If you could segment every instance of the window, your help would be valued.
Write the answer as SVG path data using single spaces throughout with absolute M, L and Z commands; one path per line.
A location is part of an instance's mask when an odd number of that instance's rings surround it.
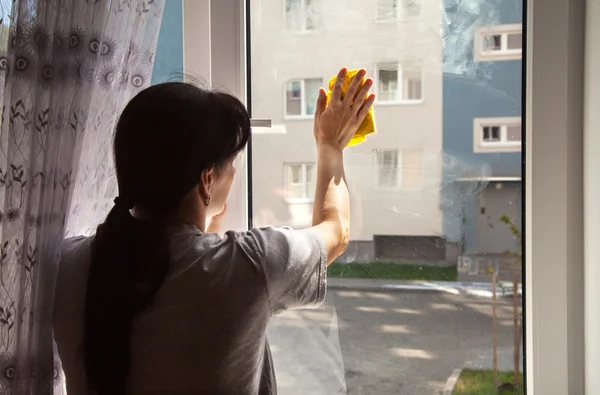
M 317 4 L 319 0 L 286 0 L 286 25 L 288 30 L 303 32 L 308 32 L 316 30 L 319 24 L 319 17 L 320 13 L 317 8 Z
M 311 79 L 293 80 L 286 83 L 285 98 L 285 114 L 287 118 L 300 117 L 304 118 L 312 116 L 314 114 L 319 90 L 324 80 L 315 78 Z
M 378 102 L 403 102 L 418 101 L 422 100 L 422 72 L 420 67 L 412 66 L 408 66 L 402 67 L 397 64 L 381 64 L 376 66 L 377 80 L 376 78 L 377 89 L 377 98 Z
M 414 16 L 419 16 L 421 13 L 421 0 L 403 0 L 404 11 L 407 16 L 416 17 Z
M 377 5 L 377 17 L 378 21 L 393 21 L 397 20 L 398 14 L 398 0 L 378 0 Z
M 474 42 L 475 48 L 474 47 L 475 60 L 480 61 L 507 60 L 514 60 L 521 59 L 522 55 L 522 25 L 518 24 L 516 25 L 502 25 L 487 27 L 483 27 L 476 30 Z
M 379 150 L 375 151 L 376 165 L 376 175 L 377 173 L 376 182 L 378 188 L 396 188 L 399 184 L 399 152 L 396 150 Z
M 405 149 L 401 151 L 395 150 L 375 150 L 376 170 L 376 184 L 379 189 L 392 189 L 400 187 L 409 189 L 412 188 L 418 188 L 422 186 L 422 149 Z
M 476 22 L 523 7 L 521 0 L 487 1 L 481 11 L 457 7 L 454 15 L 444 13 L 444 6 L 428 7 L 425 2 L 391 1 L 361 1 L 323 2 L 322 33 L 304 35 L 286 34 L 283 26 L 267 23 L 278 16 L 274 0 L 253 0 L 250 4 L 251 96 L 252 118 L 269 118 L 286 125 L 286 135 L 253 135 L 251 180 L 252 198 L 251 214 L 254 226 L 310 224 L 314 166 L 316 155 L 310 123 L 294 121 L 312 115 L 308 91 L 317 92 L 341 66 L 366 67 L 375 81 L 377 133 L 345 153 L 346 173 L 351 192 L 351 243 L 343 259 L 354 265 L 344 266 L 340 261 L 330 266 L 329 291 L 330 298 L 320 310 L 285 312 L 273 321 L 271 343 L 276 349 L 273 355 L 280 386 L 295 392 L 337 393 L 341 387 L 348 392 L 364 391 L 374 395 L 402 392 L 398 386 L 408 379 L 428 393 L 443 392 L 450 365 L 460 368 L 466 359 L 488 371 L 493 354 L 492 298 L 467 296 L 458 288 L 464 283 L 486 283 L 473 293 L 490 295 L 492 282 L 482 263 L 479 273 L 457 273 L 458 258 L 494 257 L 490 260 L 505 259 L 505 250 L 518 251 L 518 246 L 499 219 L 503 213 L 519 221 L 524 202 L 519 201 L 521 159 L 516 155 L 504 155 L 494 138 L 514 142 L 521 132 L 506 120 L 483 124 L 478 135 L 478 146 L 485 146 L 490 155 L 474 155 L 473 120 L 493 114 L 519 115 L 514 108 L 521 98 L 519 67 L 499 67 L 489 74 L 489 64 L 473 61 L 473 45 L 468 38 L 477 30 Z M 361 277 L 362 272 L 383 282 L 395 277 L 394 264 L 412 265 L 416 277 L 436 284 L 429 265 L 442 266 L 452 274 L 438 278 L 447 294 L 420 294 L 388 293 L 335 288 L 348 277 Z M 324 339 L 307 336 L 300 350 L 296 347 L 303 328 L 328 328 Z M 520 265 L 501 263 L 501 284 L 511 283 L 514 274 L 520 274 Z M 512 333 L 512 301 L 499 318 L 501 330 Z M 398 372 L 397 365 L 407 361 L 424 364 L 418 375 Z M 321 356 L 326 366 L 340 366 L 340 371 L 327 373 L 327 380 L 320 380 L 323 369 L 308 354 Z M 432 341 L 431 332 L 446 338 L 457 358 L 453 360 L 439 342 Z M 506 176 L 513 185 L 499 191 L 487 180 Z M 512 336 L 498 336 L 501 351 L 512 353 Z M 457 345 L 456 335 L 482 333 L 488 339 L 478 342 L 474 336 Z M 514 49 L 514 36 L 496 39 L 496 47 Z M 480 214 L 479 194 L 486 196 L 486 215 Z M 455 74 L 448 73 L 450 60 L 460 65 Z M 414 15 L 428 13 L 426 18 L 404 19 L 409 11 Z M 502 369 L 510 371 L 513 365 L 500 357 Z M 340 325 L 332 324 L 330 312 L 335 309 Z M 472 314 L 481 314 L 487 319 L 472 323 Z M 375 14 L 380 21 L 394 21 L 389 25 L 373 23 Z M 308 78 L 323 77 L 309 88 Z M 443 34 L 439 34 L 439 21 L 445 20 Z M 366 286 L 362 279 L 356 278 L 351 283 Z M 484 142 L 483 126 L 487 126 L 488 141 Z M 335 355 L 323 355 L 334 346 Z M 372 4 L 370 12 L 363 10 L 366 3 Z M 344 374 L 345 367 L 357 374 Z M 417 342 L 414 333 L 423 334 Z M 516 313 L 520 316 L 520 299 Z
M 483 126 L 483 141 L 484 143 L 493 142 L 499 142 L 501 141 L 500 136 L 501 126 Z
M 286 164 L 285 169 L 286 173 L 285 177 L 286 193 L 286 201 L 291 202 L 306 202 L 314 200 L 316 185 L 316 166 L 313 162 L 309 164 L 304 163 L 300 164 Z
M 403 243 L 385 240 L 406 247 L 405 261 L 414 262 L 416 252 L 423 253 L 415 234 L 444 234 L 448 269 L 454 268 L 451 256 L 468 259 L 476 254 L 485 254 L 484 239 L 503 240 L 502 227 L 484 217 L 469 201 L 498 175 L 497 164 L 520 180 L 520 156 L 496 154 L 473 160 L 472 119 L 488 115 L 486 109 L 497 105 L 498 100 L 519 101 L 521 92 L 510 87 L 525 79 L 534 87 L 526 93 L 530 120 L 535 119 L 528 131 L 528 154 L 527 203 L 499 198 L 486 208 L 508 202 L 527 218 L 527 293 L 517 304 L 528 303 L 526 326 L 527 366 L 527 394 L 548 394 L 560 388 L 564 393 L 584 393 L 583 311 L 581 250 L 581 215 L 569 215 L 569 227 L 564 226 L 564 215 L 552 215 L 551 207 L 570 213 L 580 213 L 581 183 L 571 182 L 580 176 L 581 166 L 571 159 L 581 153 L 581 117 L 547 109 L 569 106 L 574 95 L 583 97 L 580 80 L 583 58 L 581 27 L 584 23 L 584 1 L 570 1 L 568 14 L 560 2 L 484 1 L 477 7 L 456 6 L 452 0 L 440 7 L 430 7 L 431 21 L 422 19 L 419 32 L 410 32 L 410 39 L 390 31 L 385 37 L 369 32 L 361 37 L 369 43 L 352 42 L 366 51 L 331 53 L 334 42 L 347 40 L 347 30 L 306 46 L 299 45 L 291 35 L 275 34 L 268 22 L 281 19 L 281 3 L 270 0 L 253 0 L 248 8 L 251 28 L 252 60 L 251 106 L 254 117 L 280 118 L 281 88 L 285 81 L 276 77 L 289 71 L 293 62 L 295 75 L 309 75 L 315 71 L 314 58 L 322 47 L 328 64 L 321 69 L 328 77 L 337 64 L 374 63 L 382 56 L 396 56 L 406 48 L 411 53 L 417 47 L 428 54 L 427 103 L 417 108 L 377 108 L 378 139 L 348 150 L 348 179 L 355 191 L 352 203 L 358 214 L 352 217 L 352 242 L 348 251 L 351 263 L 366 263 L 376 253 L 370 235 L 381 234 L 407 238 Z M 473 274 L 485 282 L 474 296 L 463 290 L 445 283 L 441 294 L 410 293 L 398 288 L 392 293 L 336 288 L 336 277 L 350 272 L 336 264 L 330 267 L 328 301 L 318 310 L 284 313 L 271 323 L 270 336 L 279 387 L 307 392 L 337 393 L 340 388 L 378 395 L 398 392 L 398 386 L 409 380 L 414 387 L 429 393 L 443 392 L 448 370 L 461 367 L 466 359 L 482 373 L 472 385 L 489 384 L 492 356 L 492 318 L 489 277 L 483 269 Z M 288 122 L 286 140 L 263 135 L 253 140 L 251 174 L 254 224 L 287 224 L 287 206 L 280 210 L 273 203 L 273 196 L 281 196 L 281 166 L 272 169 L 260 160 L 270 154 L 278 161 L 289 155 L 300 161 L 314 161 L 314 149 L 300 123 Z M 444 209 L 444 232 L 437 232 L 436 211 L 423 211 L 418 200 L 426 196 L 387 194 L 388 200 L 372 193 L 370 143 L 379 146 L 415 146 L 420 140 L 431 152 L 423 159 L 423 181 L 432 196 L 444 197 L 433 202 Z M 466 37 L 472 36 L 478 21 L 509 15 L 516 19 L 520 10 L 529 10 L 528 39 L 536 55 L 528 59 L 535 73 L 523 77 L 518 68 L 495 67 L 491 75 L 489 65 L 473 63 L 473 46 Z M 501 297 L 503 305 L 498 311 L 499 370 L 511 371 L 512 335 L 510 300 Z M 326 23 L 334 25 L 359 19 L 364 1 L 349 1 Z M 397 371 L 403 362 L 421 366 L 417 373 Z M 438 30 L 441 18 L 445 18 L 440 41 L 424 32 Z M 472 276 L 459 270 L 456 285 L 468 284 Z M 259 213 L 268 208 L 274 220 L 258 221 Z M 433 125 L 443 123 L 443 144 L 438 148 L 440 132 Z M 191 17 L 186 6 L 185 19 L 193 22 L 210 11 Z M 443 120 L 437 119 L 439 98 L 443 98 Z M 451 198 L 433 185 L 456 190 Z M 475 88 L 472 83 L 474 75 L 485 76 Z M 186 70 L 195 60 L 192 56 L 185 56 Z M 435 182 L 437 171 L 443 173 L 443 184 Z M 245 190 L 234 198 L 245 204 Z M 436 58 L 440 46 L 449 57 Z M 319 335 L 305 337 L 298 348 L 302 332 Z M 327 328 L 325 342 L 317 328 Z M 228 2 L 214 2 L 211 7 L 224 7 Z M 497 114 L 515 114 L 515 109 L 501 111 Z M 547 172 L 560 173 L 558 177 L 544 177 Z M 187 34 L 188 44 L 199 36 Z M 499 278 L 502 292 L 510 292 Z M 565 331 L 565 317 L 569 317 L 569 331 Z M 595 367 L 585 358 L 586 370 Z M 267 53 L 253 48 L 269 46 Z M 562 62 L 565 53 L 570 53 L 569 62 Z M 437 87 L 443 82 L 444 88 L 442 96 Z M 429 273 L 425 265 L 417 272 Z M 448 70 L 455 61 L 461 66 Z M 222 73 L 224 68 L 214 67 L 215 72 Z M 237 44 L 246 42 L 235 35 Z M 336 321 L 329 319 L 333 310 Z M 518 270 L 521 265 L 507 265 Z
M 398 21 L 399 18 L 415 17 L 421 15 L 421 0 L 377 0 L 377 21 L 382 22 Z M 399 3 L 401 7 L 399 11 Z
M 521 149 L 521 117 L 506 117 L 504 118 L 476 118 L 474 121 L 474 152 L 519 152 Z
M 446 5 L 444 18 L 448 23 L 444 24 L 443 43 L 444 53 L 451 52 L 454 58 L 443 59 L 444 81 L 444 132 L 443 149 L 440 153 L 452 150 L 452 155 L 446 153 L 438 163 L 437 170 L 442 169 L 445 188 L 447 176 L 456 176 L 455 183 L 470 182 L 460 176 L 461 167 L 472 163 L 471 125 L 474 118 L 488 115 L 476 113 L 491 103 L 480 92 L 452 90 L 452 81 L 460 84 L 476 73 L 484 72 L 485 79 L 478 80 L 481 88 L 496 94 L 495 101 L 499 99 L 498 93 L 502 93 L 509 100 L 518 100 L 521 92 L 512 88 L 498 81 L 494 81 L 500 68 L 495 68 L 492 75 L 485 73 L 490 70 L 487 65 L 472 65 L 473 45 L 463 38 L 472 35 L 478 21 L 509 15 L 516 19 L 520 10 L 528 10 L 529 21 L 527 38 L 536 55 L 529 58 L 531 75 L 522 76 L 523 81 L 527 80 L 532 89 L 526 92 L 528 105 L 532 102 L 537 104 L 526 108 L 531 115 L 528 119 L 534 119 L 528 132 L 528 151 L 534 153 L 525 159 L 529 177 L 522 182 L 527 184 L 529 197 L 525 213 L 525 201 L 522 207 L 528 229 L 526 269 L 528 273 L 527 279 L 527 295 L 523 294 L 523 305 L 527 300 L 528 306 L 526 319 L 527 339 L 522 339 L 527 345 L 527 379 L 527 393 L 533 395 L 546 394 L 556 392 L 558 388 L 565 393 L 583 393 L 583 366 L 593 372 L 597 370 L 593 364 L 594 358 L 584 358 L 583 335 L 584 312 L 580 308 L 583 304 L 583 285 L 576 279 L 583 278 L 581 239 L 581 215 L 567 215 L 569 226 L 564 226 L 564 215 L 552 215 L 552 207 L 568 213 L 580 213 L 582 185 L 572 180 L 580 179 L 581 166 L 577 160 L 573 161 L 581 152 L 581 119 L 579 115 L 565 117 L 564 112 L 547 110 L 551 108 L 564 108 L 571 103 L 574 94 L 579 97 L 583 96 L 581 85 L 588 86 L 577 82 L 573 84 L 571 80 L 580 81 L 584 53 L 581 27 L 585 20 L 584 1 L 569 1 L 569 12 L 565 12 L 561 2 L 553 2 L 509 0 L 507 2 L 485 1 L 477 8 L 452 5 Z M 335 393 L 340 388 L 347 388 L 348 392 L 365 390 L 374 395 L 398 392 L 396 384 L 406 383 L 407 378 L 415 386 L 427 392 L 439 392 L 443 390 L 448 366 L 460 369 L 464 360 L 470 360 L 483 374 L 476 381 L 490 382 L 489 369 L 492 356 L 492 342 L 490 338 L 491 318 L 489 292 L 482 287 L 477 293 L 482 296 L 463 295 L 456 304 L 451 292 L 444 294 L 406 294 L 401 290 L 391 293 L 356 290 L 340 290 L 335 283 L 335 274 L 329 278 L 329 295 L 335 297 L 328 300 L 322 308 L 306 312 L 301 310 L 292 314 L 284 313 L 282 319 L 275 318 L 271 326 L 271 343 L 273 347 L 276 371 L 280 387 L 312 393 L 316 387 L 323 393 Z M 373 211 L 380 209 L 398 228 L 380 230 L 386 234 L 409 234 L 407 230 L 402 233 L 396 230 L 410 221 L 411 216 L 417 218 L 423 233 L 434 227 L 429 220 L 436 216 L 405 205 L 395 205 L 369 195 L 369 187 L 355 185 L 366 178 L 361 171 L 363 166 L 366 144 L 351 149 L 347 158 L 357 159 L 361 166 L 352 159 L 349 176 L 359 196 L 353 200 L 354 205 L 364 203 L 357 210 L 364 215 L 359 231 L 352 239 L 350 250 L 354 249 L 353 264 L 369 258 L 368 254 L 371 249 L 367 236 L 375 225 L 385 224 L 381 215 L 372 215 Z M 420 138 L 427 141 L 426 146 L 436 148 L 437 140 L 428 133 L 434 128 L 422 124 L 431 118 L 435 124 L 437 111 L 432 110 L 439 96 L 436 91 L 438 83 L 434 78 L 428 79 L 428 102 L 418 108 L 390 108 L 378 110 L 379 138 L 390 135 L 386 130 L 394 129 L 393 138 L 377 146 L 393 145 L 399 141 L 404 145 L 411 146 Z M 252 93 L 252 109 L 254 116 L 264 117 L 268 115 L 276 118 L 281 116 L 281 87 L 285 80 L 276 78 L 275 73 L 261 73 L 255 66 L 252 70 L 252 86 L 247 87 Z M 478 251 L 475 247 L 483 236 L 498 231 L 499 227 L 487 222 L 480 232 L 468 232 L 473 223 L 468 222 L 479 217 L 472 215 L 472 207 L 467 205 L 458 211 L 459 215 L 453 217 L 469 235 L 459 243 L 453 241 L 446 244 L 446 252 L 455 251 L 459 257 L 468 258 L 468 252 Z M 248 21 L 252 26 L 253 33 L 248 39 L 264 47 L 264 31 L 270 31 L 272 27 L 259 23 L 281 18 L 280 6 L 270 7 L 278 2 L 267 0 L 253 0 L 248 8 Z M 275 176 L 271 177 L 267 166 L 257 170 L 256 165 L 251 173 L 254 201 L 254 217 L 260 206 L 259 201 L 266 201 L 271 197 L 261 193 L 267 181 L 275 177 L 277 186 L 270 189 L 272 196 L 279 196 L 281 187 L 281 167 L 277 167 Z M 498 312 L 499 335 L 497 339 L 501 356 L 498 360 L 500 369 L 512 370 L 507 362 L 512 335 L 508 333 L 512 328 L 510 321 L 502 312 L 510 307 L 508 302 Z M 424 27 L 413 42 L 426 50 L 431 43 L 437 41 L 424 33 L 427 29 L 439 29 L 438 8 L 444 13 L 444 7 L 432 7 L 432 22 L 422 21 Z M 485 174 L 472 177 L 485 183 L 486 177 L 495 178 L 497 170 L 494 165 L 504 160 L 517 165 L 518 155 L 499 155 L 474 164 L 484 163 L 489 166 Z M 297 345 L 300 326 L 307 331 L 320 327 L 326 327 L 330 334 L 325 345 L 314 337 L 306 337 L 300 349 Z M 360 12 L 354 6 L 364 2 L 343 2 L 345 7 L 330 24 L 342 23 L 349 20 L 356 20 Z M 292 51 L 311 53 L 304 58 L 314 57 L 315 44 L 301 49 L 288 41 L 284 43 L 277 42 L 277 35 L 271 33 L 278 53 L 289 48 L 288 56 Z M 461 189 L 456 199 L 443 199 L 444 205 L 446 201 L 463 204 L 482 188 L 482 184 L 473 185 L 461 184 L 466 187 Z M 253 62 L 265 58 L 261 64 L 275 64 L 279 71 L 289 70 L 279 56 L 269 56 L 252 49 Z M 423 180 L 434 186 L 436 166 L 432 156 L 428 156 L 423 162 Z M 274 138 L 262 136 L 253 143 L 254 161 L 265 152 L 273 151 L 268 142 Z M 313 372 L 321 373 L 331 371 L 322 368 L 321 360 L 328 366 L 341 367 L 326 377 L 332 381 L 310 379 Z M 391 40 L 373 52 L 393 56 L 403 49 L 394 49 L 394 44 Z M 397 365 L 403 363 L 416 364 L 423 368 L 415 372 L 398 372 Z M 308 144 L 300 145 L 294 143 L 294 150 L 282 149 L 285 154 L 311 151 L 314 147 Z M 208 59 L 210 54 L 201 53 L 198 59 L 189 56 L 185 58 L 186 69 L 192 70 L 191 63 Z M 300 123 L 286 123 L 291 132 L 287 135 L 296 142 Z M 211 14 L 205 11 L 189 17 L 191 7 L 186 7 L 184 19 L 194 22 L 200 17 Z M 299 63 L 297 74 L 314 72 L 313 63 Z M 421 120 L 404 119 L 402 123 L 403 129 L 398 128 L 398 121 L 394 122 L 392 112 L 404 117 L 418 116 Z M 465 68 L 448 74 L 448 62 L 458 60 Z M 448 133 L 447 114 L 463 115 L 460 121 L 455 121 L 454 125 Z M 420 248 L 411 238 L 402 244 L 410 248 L 409 254 Z M 193 42 L 200 35 L 190 32 L 185 35 L 187 43 Z M 373 44 L 385 42 L 379 36 L 367 34 Z M 363 52 L 360 61 L 371 62 L 378 60 Z M 216 17 L 213 26 L 219 26 L 224 12 L 215 12 Z M 520 79 L 519 67 L 514 67 L 508 74 Z M 285 224 L 288 220 L 282 216 L 276 216 L 275 224 Z M 335 38 L 333 34 L 330 42 L 322 42 L 328 53 Z M 214 2 L 210 6 L 216 8 L 225 7 L 228 2 Z M 359 57 L 353 55 L 346 58 L 341 56 L 349 65 Z M 361 219 L 354 216 L 352 228 L 355 232 Z M 267 85 L 265 78 L 272 83 L 268 92 L 259 95 Z M 215 67 L 214 71 L 221 78 L 225 68 Z M 335 309 L 336 322 L 329 320 L 329 313 Z M 186 46 L 185 52 L 194 51 L 199 52 L 198 47 Z M 334 376 L 340 378 L 341 386 L 327 386 L 332 382 L 337 385 Z M 306 353 L 325 357 L 320 359 L 305 357 Z M 585 353 L 595 357 L 597 352 L 588 348 Z M 404 199 L 403 203 L 415 204 L 414 194 L 412 199 Z M 559 177 L 545 177 L 548 172 L 553 174 L 559 171 Z M 562 62 L 565 53 L 570 53 L 569 62 Z M 243 190 L 241 197 L 234 195 L 241 203 L 245 203 Z M 473 323 L 473 315 L 486 318 Z M 565 331 L 565 317 L 569 318 L 569 330 Z M 586 327 L 586 339 L 589 333 L 600 333 Z M 239 46 L 245 42 L 233 34 Z M 588 45 L 587 49 L 593 52 L 598 46 Z M 434 58 L 430 62 L 435 62 L 436 51 L 428 51 Z M 465 336 L 474 333 L 483 334 L 483 337 Z M 586 281 L 585 290 L 588 295 L 590 282 Z M 446 286 L 441 292 L 457 290 Z M 406 127 L 410 127 L 416 133 L 406 133 Z M 224 86 L 235 86 L 238 82 L 229 82 Z M 445 227 L 444 236 L 453 231 Z M 330 269 L 333 274 L 337 268 L 335 263 Z M 402 341 L 402 349 L 397 346 L 399 337 Z M 213 45 L 213 51 L 221 51 L 220 47 Z M 183 1 L 192 4 L 210 2 Z M 456 336 L 462 337 L 463 342 L 456 342 Z M 508 291 L 500 281 L 502 292 Z M 351 374 L 344 374 L 344 366 L 348 369 Z M 593 388 L 594 383 L 587 383 L 588 389 Z M 195 24 L 200 28 L 211 24 Z M 186 30 L 195 23 L 186 23 Z M 211 43 L 208 34 L 204 42 Z M 499 113 L 514 114 L 514 110 Z M 458 280 L 462 279 L 463 273 L 458 273 Z M 432 78 L 438 75 L 431 69 Z M 214 62 L 216 66 L 220 66 L 221 60 Z M 234 216 L 229 206 L 229 217 Z M 317 353 L 321 350 L 328 350 L 328 353 Z M 328 359 L 329 355 L 334 353 L 336 357 Z M 544 379 L 553 374 L 553 380 Z M 587 35 L 585 42 L 594 37 Z M 230 51 L 237 56 L 242 52 Z M 242 211 L 241 217 L 245 218 L 246 211 Z M 531 269 L 535 269 L 533 276 L 529 274 Z M 434 66 L 428 61 L 428 69 Z M 421 110 L 428 112 L 425 118 Z M 565 232 L 573 236 L 565 238 Z M 588 275 L 585 280 L 594 281 Z M 325 346 L 316 349 L 315 344 Z M 233 61 L 223 64 L 235 65 Z M 423 340 L 415 344 L 414 339 Z M 449 353 L 448 344 L 453 345 Z M 298 57 L 287 56 L 288 60 Z M 462 375 L 456 381 L 460 384 Z M 588 33 L 593 33 L 593 29 L 588 29 Z M 243 73 L 235 73 L 236 78 Z M 344 277 L 349 274 L 344 269 Z M 585 313 L 587 323 L 588 309 Z M 327 78 L 331 69 L 327 69 Z M 271 109 L 271 115 L 265 108 Z M 568 148 L 564 141 L 569 141 Z M 595 319 L 593 314 L 589 321 Z M 416 339 L 414 333 L 420 334 Z M 439 369 L 440 365 L 447 368 Z

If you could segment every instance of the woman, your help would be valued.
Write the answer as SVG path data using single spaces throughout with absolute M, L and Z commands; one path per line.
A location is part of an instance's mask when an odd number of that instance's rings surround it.
M 313 227 L 299 232 L 284 227 L 255 229 L 245 232 L 227 232 L 223 238 L 215 233 L 235 174 L 233 161 L 249 140 L 250 118 L 242 103 L 228 94 L 206 91 L 185 83 L 169 83 L 150 87 L 136 96 L 126 107 L 117 124 L 114 147 L 119 193 L 114 206 L 94 237 L 66 240 L 60 269 L 55 304 L 55 336 L 66 377 L 68 393 L 108 395 L 133 394 L 275 394 L 276 390 L 271 357 L 265 333 L 271 315 L 286 309 L 319 305 L 325 297 L 326 267 L 343 252 L 348 242 L 349 200 L 345 182 L 342 152 L 373 104 L 374 95 L 367 96 L 373 80 L 360 84 L 366 73 L 363 69 L 352 82 L 344 98 L 341 90 L 347 69 L 341 69 L 328 106 L 324 89 L 319 90 L 314 132 L 318 151 L 317 189 L 314 204 Z

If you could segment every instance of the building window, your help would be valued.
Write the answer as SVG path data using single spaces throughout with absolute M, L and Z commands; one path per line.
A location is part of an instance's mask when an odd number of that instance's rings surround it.
M 518 152 L 521 150 L 522 130 L 520 117 L 504 117 L 502 118 L 476 118 L 474 121 L 474 152 L 478 152 L 482 153 L 489 152 Z
M 397 20 L 398 16 L 398 0 L 378 0 L 377 5 L 377 21 L 393 21 Z
M 316 189 L 316 165 L 313 163 L 296 163 L 292 164 L 285 164 L 285 172 L 286 200 L 289 202 L 306 202 L 313 201 Z
M 482 130 L 483 134 L 483 142 L 486 143 L 500 142 L 501 140 L 500 136 L 501 132 L 501 126 L 483 126 Z
M 384 22 L 396 21 L 401 18 L 407 18 L 420 16 L 421 12 L 421 0 L 377 0 L 377 21 Z
M 420 16 L 421 14 L 421 0 L 403 0 L 403 9 L 406 16 L 413 17 Z
M 302 117 L 300 118 L 311 117 L 315 113 L 319 90 L 322 85 L 323 80 L 319 78 L 313 79 L 301 79 L 289 81 L 286 83 L 285 94 L 285 115 L 287 118 Z
M 422 88 L 422 71 L 420 67 L 412 66 L 401 66 L 397 64 L 381 64 L 376 67 L 377 98 L 378 102 L 401 102 L 420 101 L 423 99 Z
M 288 30 L 303 32 L 308 32 L 316 30 L 321 22 L 319 20 L 320 12 L 317 7 L 319 0 L 286 0 L 286 26 Z
M 376 183 L 378 188 L 397 188 L 399 185 L 399 150 L 379 150 L 375 152 L 376 164 Z
M 475 48 L 474 47 L 475 60 L 480 61 L 509 60 L 517 60 L 522 58 L 522 25 L 516 24 L 514 25 L 502 25 L 487 27 L 483 27 L 476 30 L 474 42 Z

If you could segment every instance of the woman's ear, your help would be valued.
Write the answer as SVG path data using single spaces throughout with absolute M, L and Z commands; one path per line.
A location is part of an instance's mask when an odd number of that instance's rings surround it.
M 199 185 L 199 191 L 203 200 L 210 200 L 212 198 L 211 194 L 214 181 L 214 167 L 209 168 L 211 169 L 205 170 L 201 173 L 201 177 Z

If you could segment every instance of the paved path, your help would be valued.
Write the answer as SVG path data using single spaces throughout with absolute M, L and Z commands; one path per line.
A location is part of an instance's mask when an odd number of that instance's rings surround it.
M 277 317 L 270 327 L 269 336 L 273 352 L 281 395 L 383 394 L 431 395 L 440 394 L 448 377 L 454 369 L 466 366 L 491 367 L 492 346 L 491 337 L 491 305 L 489 299 L 442 292 L 379 292 L 345 289 L 330 289 L 324 306 L 320 309 L 289 312 Z M 512 336 L 512 307 L 509 300 L 501 300 L 498 310 L 500 327 L 499 334 L 502 369 L 511 370 Z
M 367 291 L 400 291 L 423 292 L 436 292 L 453 294 L 458 295 L 468 295 L 492 298 L 492 290 L 492 284 L 483 282 L 456 282 L 434 281 L 425 281 L 421 280 L 417 281 L 374 279 L 338 278 L 329 278 L 328 283 L 330 289 L 347 289 Z M 513 292 L 513 284 L 510 282 L 499 282 L 497 288 L 497 293 L 498 297 L 507 296 L 511 296 Z M 519 295 L 523 292 L 520 284 L 517 289 Z

